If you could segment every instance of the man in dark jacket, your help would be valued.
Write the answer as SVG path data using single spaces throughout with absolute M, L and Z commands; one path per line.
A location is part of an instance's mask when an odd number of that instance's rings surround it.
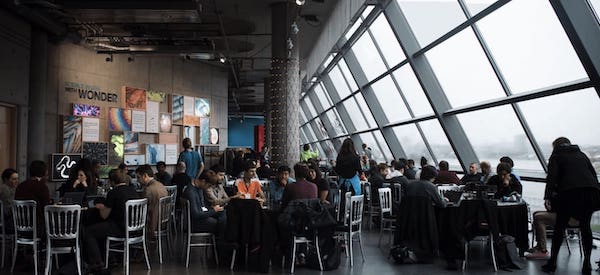
M 457 177 L 456 172 L 453 172 L 449 171 L 449 165 L 447 161 L 440 161 L 439 166 L 439 172 L 435 179 L 432 183 L 439 184 L 461 184 L 461 180 Z
M 479 165 L 474 162 L 469 165 L 469 169 L 468 174 L 467 174 L 461 178 L 461 183 L 465 184 L 469 182 L 477 182 L 481 183 L 481 180 L 483 175 L 482 174 L 478 172 Z
M 440 207 L 446 207 L 446 203 L 437 190 L 437 186 L 432 183 L 437 175 L 437 170 L 432 166 L 424 166 L 420 176 L 421 180 L 411 182 L 407 185 L 406 190 L 406 196 L 415 197 L 425 197 L 429 198 L 434 205 Z
M 497 175 L 492 176 L 489 180 L 487 184 L 497 186 L 497 191 L 494 197 L 500 199 L 503 197 L 511 196 L 511 193 L 515 192 L 522 195 L 522 185 L 518 179 L 511 173 L 512 169 L 508 163 L 500 162 L 497 167 Z
M 206 232 L 215 233 L 219 235 L 223 234 L 225 230 L 226 220 L 226 215 L 222 206 L 216 205 L 211 206 L 209 202 L 205 197 L 203 188 L 204 188 L 208 179 L 208 173 L 204 172 L 200 176 L 199 178 L 194 180 L 192 183 L 187 185 L 183 191 L 182 198 L 189 200 L 190 204 L 192 227 L 193 232 Z
M 281 201 L 282 209 L 284 209 L 290 201 L 300 199 L 314 199 L 318 198 L 317 193 L 318 189 L 316 185 L 306 180 L 308 176 L 309 169 L 307 165 L 303 163 L 299 163 L 294 166 L 294 170 L 296 178 L 296 182 L 288 184 L 285 187 Z

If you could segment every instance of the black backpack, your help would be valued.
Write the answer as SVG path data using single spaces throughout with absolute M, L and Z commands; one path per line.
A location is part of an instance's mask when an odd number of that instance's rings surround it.
M 415 253 L 411 251 L 410 250 L 407 246 L 403 245 L 394 245 L 396 246 L 392 246 L 390 250 L 388 259 L 391 258 L 393 259 L 395 264 L 411 264 L 416 263 L 419 261 L 418 260 Z
M 499 269 L 507 270 L 508 269 L 521 269 L 521 261 L 518 253 L 517 248 L 514 242 L 514 237 L 507 235 L 501 235 L 496 243 L 495 248 L 495 253 L 497 264 Z

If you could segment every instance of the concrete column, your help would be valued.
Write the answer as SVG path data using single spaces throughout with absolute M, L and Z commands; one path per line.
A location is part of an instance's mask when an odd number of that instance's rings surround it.
M 271 134 L 272 130 L 271 115 L 272 110 L 271 106 L 271 98 L 270 81 L 271 81 L 269 77 L 268 77 L 264 79 L 264 98 L 265 106 L 264 110 L 265 126 L 265 136 L 264 134 L 265 141 L 265 145 L 269 147 L 270 150 L 272 146 Z
M 34 160 L 47 160 L 47 156 L 45 156 L 45 133 L 46 111 L 46 92 L 48 69 L 48 40 L 47 33 L 38 29 L 33 29 L 31 35 L 30 76 L 29 81 L 30 85 L 29 96 L 29 107 L 27 160 L 28 163 Z
M 291 29 L 292 22 L 296 19 L 297 6 L 290 2 L 281 2 L 271 5 L 272 17 L 272 55 L 270 88 L 271 122 L 272 167 L 283 165 L 293 166 L 300 159 L 299 138 L 299 101 L 300 87 L 299 64 L 299 46 L 297 36 Z

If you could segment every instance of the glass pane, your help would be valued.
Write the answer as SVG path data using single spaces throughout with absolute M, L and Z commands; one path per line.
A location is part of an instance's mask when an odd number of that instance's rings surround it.
M 459 162 L 441 126 L 437 120 L 434 119 L 421 122 L 419 124 L 438 162 L 442 160 L 448 161 L 450 168 L 454 170 L 462 170 Z M 428 159 L 430 165 L 434 164 L 432 159 Z M 415 163 L 420 163 L 416 158 Z
M 302 125 L 306 123 L 308 121 L 306 117 L 302 108 L 300 108 L 300 125 Z
M 326 139 L 329 138 L 329 135 L 328 135 L 323 123 L 319 117 L 317 117 L 312 121 L 311 126 L 312 124 L 313 128 L 317 134 L 317 138 L 320 140 Z
M 358 40 L 351 49 L 359 63 L 368 81 L 370 81 L 385 72 L 386 68 L 368 32 L 365 32 Z
M 318 154 L 317 159 L 323 158 L 324 156 L 324 151 L 320 144 L 321 143 L 315 142 L 317 143 L 312 143 L 311 146 L 312 147 L 311 150 L 318 150 L 319 156 Z
M 324 109 L 331 107 L 332 103 L 332 102 L 328 94 L 325 92 L 324 87 L 321 82 L 315 86 L 314 91 L 315 94 L 319 100 Z
M 389 75 L 374 83 L 373 83 L 371 87 L 383 111 L 388 123 L 410 119 L 411 117 L 403 102 L 401 97 L 392 80 Z
M 432 160 L 432 158 L 415 124 L 409 124 L 392 128 L 402 147 L 402 148 L 406 154 L 405 158 L 414 160 L 418 163 L 421 156 L 425 156 L 428 160 Z
M 378 162 L 378 163 L 382 162 L 386 162 L 386 158 L 385 157 L 381 151 L 374 138 L 372 132 L 367 132 L 369 133 L 363 133 L 359 135 L 360 139 L 361 139 L 362 143 L 367 144 L 367 146 L 371 148 L 372 158 L 374 160 Z M 357 151 L 358 154 L 361 155 L 363 154 L 362 149 L 362 144 L 355 144 L 355 147 L 358 148 Z
M 463 0 L 466 4 L 469 11 L 472 16 L 475 15 L 480 12 L 486 8 L 490 5 L 496 2 L 498 0 Z
M 346 40 L 350 39 L 352 36 L 356 31 L 362 23 L 362 19 L 360 18 L 358 18 L 345 35 Z
M 335 150 L 333 146 L 333 144 L 330 140 L 326 140 L 326 141 L 321 142 L 321 147 L 322 147 L 324 151 L 320 154 L 322 158 L 326 157 L 328 159 L 336 159 L 337 155 Z
M 588 1 L 593 9 L 596 17 L 600 25 L 600 0 L 588 0 Z
M 466 17 L 456 0 L 396 0 L 401 8 L 409 23 L 412 30 L 421 46 L 429 44 L 466 20 Z
M 366 102 L 362 94 L 359 93 L 354 96 L 356 100 L 356 101 L 362 110 L 364 115 L 365 115 L 369 129 L 370 128 L 378 127 L 373 117 L 369 107 Z
M 548 0 L 519 0 L 510 2 L 498 10 L 481 20 L 477 24 L 512 92 L 517 93 L 533 90 L 583 78 L 588 78 L 567 36 Z
M 510 106 L 502 106 L 463 114 L 457 116 L 468 138 L 480 161 L 485 160 L 489 161 L 494 167 L 502 156 L 509 156 L 514 160 L 515 170 L 529 172 L 539 172 L 543 169 L 533 150 L 531 145 L 527 137 L 514 112 Z
M 303 105 L 304 103 L 305 108 L 303 109 L 308 110 L 308 113 L 306 113 L 307 117 L 309 120 L 316 116 L 317 113 L 309 97 L 307 96 L 308 97 L 304 97 Z
M 457 107 L 479 102 L 485 100 L 506 96 L 494 72 L 474 34 L 471 28 L 467 28 L 425 54 L 426 55 L 448 99 L 453 107 Z
M 301 142 L 300 140 L 301 145 L 304 144 L 308 143 L 308 141 L 304 132 L 304 131 L 303 127 L 300 127 L 300 136 Z
M 523 188 L 523 198 L 527 203 L 530 208 L 530 212 L 533 213 L 537 211 L 546 211 L 544 205 L 545 183 L 541 182 L 534 182 L 521 180 Z
M 347 133 L 347 132 L 340 118 L 336 108 L 335 107 L 326 113 L 326 114 L 330 122 L 331 123 L 336 134 L 336 136 L 342 135 Z
M 355 80 L 348 67 L 347 64 L 343 58 L 339 61 L 338 66 L 339 66 L 349 85 L 351 90 L 354 91 L 358 90 L 358 87 Z
M 361 15 L 363 19 L 367 17 L 368 17 L 368 16 L 374 8 L 374 6 L 372 5 L 368 5 L 368 7 L 367 5 Z
M 392 67 L 404 60 L 405 56 L 402 49 L 387 20 L 383 13 L 378 16 L 378 17 L 372 24 L 370 27 L 370 30 L 386 61 L 389 67 Z
M 349 98 L 343 102 L 343 104 L 351 120 L 350 122 L 354 127 L 357 131 L 365 130 L 366 129 L 370 128 L 369 126 L 362 115 L 361 116 L 361 111 L 358 106 L 356 102 L 353 98 Z
M 350 95 L 351 92 L 339 68 L 339 66 L 334 66 L 330 72 L 329 71 L 329 76 L 331 80 L 340 99 L 342 99 Z
M 385 158 L 384 157 L 384 162 L 388 162 L 394 159 L 394 158 L 382 134 L 379 130 L 377 130 L 373 132 L 373 134 L 378 143 L 381 150 Z
M 393 74 L 413 113 L 416 117 L 421 116 L 433 114 L 433 111 L 429 102 L 427 99 L 423 90 L 417 79 L 411 66 L 407 64 L 396 70 Z
M 326 68 L 327 68 L 333 59 L 335 55 L 333 54 L 329 54 L 326 59 L 323 65 L 324 70 Z
M 311 125 L 310 124 L 306 124 L 304 127 L 303 125 L 304 131 L 307 137 L 309 142 L 313 142 L 317 140 L 315 136 L 315 134 Z
M 552 151 L 552 141 L 559 137 L 564 136 L 570 139 L 572 143 L 580 146 L 580 149 L 586 153 L 594 165 L 598 173 L 600 173 L 600 154 L 598 154 L 600 147 L 600 127 L 591 127 L 600 116 L 600 99 L 594 89 L 591 88 L 587 89 L 523 102 L 518 104 L 544 155 L 544 161 L 548 160 Z M 566 106 L 578 106 L 575 108 L 571 108 Z

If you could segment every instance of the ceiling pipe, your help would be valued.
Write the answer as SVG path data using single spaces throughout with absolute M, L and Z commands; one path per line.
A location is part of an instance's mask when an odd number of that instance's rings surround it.
M 226 48 L 226 53 L 230 53 L 230 49 L 228 39 L 226 35 L 224 26 L 221 13 L 215 10 L 215 12 L 217 15 L 218 20 L 221 33 L 224 40 L 225 50 Z M 237 73 L 234 66 L 234 62 L 229 62 L 230 67 L 234 80 L 237 89 L 241 88 L 240 87 L 239 79 L 238 78 Z M 239 112 L 240 110 L 240 106 L 236 95 L 234 91 L 231 91 L 233 100 L 237 111 Z M 213 0 L 213 4 L 214 4 L 216 8 L 216 5 Z M 226 55 L 225 58 L 229 58 Z
M 65 25 L 57 22 L 45 15 L 27 6 L 23 2 L 16 0 L 9 4 L 5 1 L 0 1 L 1 5 L 16 12 L 18 14 L 33 24 L 42 29 L 45 30 L 51 34 L 58 36 L 62 36 L 66 35 L 68 31 Z

